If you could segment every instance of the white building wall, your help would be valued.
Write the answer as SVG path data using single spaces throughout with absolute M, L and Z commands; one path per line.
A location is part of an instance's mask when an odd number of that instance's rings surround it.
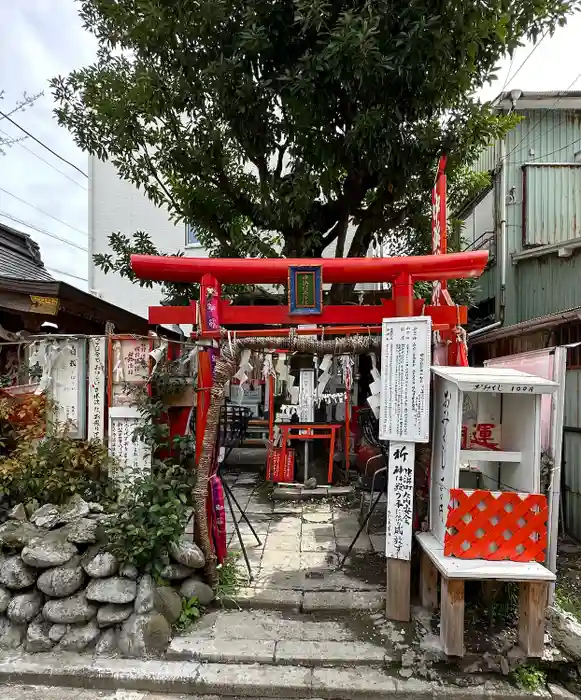
M 149 306 L 161 304 L 161 286 L 156 284 L 151 289 L 143 287 L 113 272 L 106 274 L 93 263 L 93 254 L 109 253 L 108 236 L 117 231 L 129 236 L 139 230 L 147 232 L 155 246 L 163 253 L 175 254 L 179 250 L 186 251 L 189 256 L 206 256 L 204 249 L 199 246 L 186 246 L 185 225 L 171 223 L 167 208 L 157 206 L 132 184 L 119 178 L 113 165 L 90 156 L 89 161 L 89 254 L 88 270 L 89 290 L 106 300 L 143 317 L 147 318 Z
M 486 242 L 489 237 L 481 238 L 485 233 L 493 234 L 494 230 L 494 189 L 492 189 L 471 211 L 467 217 L 463 221 L 464 226 L 461 234 L 466 246 L 487 248 Z

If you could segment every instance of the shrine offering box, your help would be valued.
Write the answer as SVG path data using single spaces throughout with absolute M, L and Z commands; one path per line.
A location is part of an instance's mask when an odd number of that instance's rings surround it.
M 557 387 L 556 382 L 507 368 L 433 367 L 434 385 L 432 456 L 430 479 L 430 531 L 444 547 L 444 555 L 468 559 L 527 561 L 544 561 L 545 554 L 548 511 L 546 497 L 540 493 L 541 449 L 541 399 L 543 394 L 552 393 Z M 469 477 L 473 481 L 469 488 L 466 482 Z

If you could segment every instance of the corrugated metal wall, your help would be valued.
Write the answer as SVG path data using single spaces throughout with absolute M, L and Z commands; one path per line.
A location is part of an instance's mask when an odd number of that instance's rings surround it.
M 525 241 L 527 245 L 547 245 L 570 240 L 581 236 L 581 163 L 561 165 L 529 165 L 525 167 Z
M 581 305 L 581 257 L 575 254 L 570 258 L 560 258 L 555 254 L 537 258 L 520 261 L 516 267 L 512 265 L 518 287 L 518 296 L 516 301 L 517 321 L 527 320 L 573 308 Z
M 563 499 L 563 505 L 565 517 L 565 526 L 567 533 L 581 540 L 581 400 L 581 370 L 567 370 L 566 377 L 564 423 L 565 427 L 563 443 L 563 484 L 564 488 Z M 566 428 L 579 429 L 580 433 Z

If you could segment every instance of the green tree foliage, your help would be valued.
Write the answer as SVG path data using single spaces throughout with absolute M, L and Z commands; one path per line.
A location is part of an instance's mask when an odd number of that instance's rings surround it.
M 83 25 L 99 39 L 97 62 L 52 81 L 59 122 L 70 130 L 81 148 L 113 163 L 122 177 L 141 187 L 155 203 L 168 205 L 172 218 L 196 225 L 201 243 L 214 254 L 229 256 L 318 256 L 332 243 L 337 255 L 364 256 L 373 235 L 401 231 L 418 213 L 418 192 L 428 199 L 438 154 L 447 152 L 451 169 L 470 160 L 476 151 L 506 130 L 508 121 L 474 97 L 475 91 L 492 78 L 499 58 L 515 49 L 525 37 L 533 38 L 562 24 L 578 0 L 489 0 L 439 0 L 182 0 L 80 0 Z M 346 251 L 348 224 L 356 225 L 356 234 Z

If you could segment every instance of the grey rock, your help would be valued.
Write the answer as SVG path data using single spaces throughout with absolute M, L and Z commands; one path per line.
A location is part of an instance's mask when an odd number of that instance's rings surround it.
M 196 569 L 203 568 L 205 564 L 205 558 L 203 553 L 199 547 L 194 543 L 183 538 L 177 543 L 171 543 L 169 550 L 170 554 L 176 562 L 192 569 Z
M 99 524 L 96 520 L 92 520 L 88 518 L 80 518 L 70 524 L 67 528 L 67 541 L 78 544 L 91 544 L 96 543 Z
M 11 621 L 16 624 L 25 624 L 31 621 L 39 614 L 42 607 L 43 597 L 40 592 L 35 589 L 29 592 L 17 594 L 13 597 L 8 606 L 6 614 Z
M 67 631 L 67 625 L 63 624 L 53 624 L 48 622 L 46 623 L 51 625 L 48 635 L 51 641 L 55 643 L 59 642 L 66 633 Z
M 6 589 L 0 586 L 0 614 L 5 612 L 7 608 L 11 598 L 11 593 Z
M 60 515 L 58 508 L 51 504 L 46 504 L 33 512 L 30 516 L 30 521 L 39 527 L 50 529 L 54 527 L 59 523 Z
M 28 627 L 26 637 L 26 642 L 25 646 L 27 651 L 32 653 L 48 651 L 53 648 L 54 643 L 49 636 L 52 626 L 50 622 L 43 620 L 42 616 L 38 616 Z
M 135 612 L 138 614 L 142 614 L 154 611 L 155 585 L 152 576 L 145 574 L 139 581 L 137 588 L 137 594 L 135 600 Z
M 125 578 L 128 578 L 132 580 L 137 580 L 139 573 L 136 567 L 132 564 L 124 563 L 121 567 L 119 571 L 119 575 Z
M 179 594 L 172 588 L 168 586 L 158 586 L 155 590 L 155 609 L 165 617 L 171 625 L 180 617 L 182 609 L 182 600 Z
M 39 501 L 38 503 L 37 499 L 32 499 L 25 504 L 25 510 L 28 516 L 30 517 L 40 506 Z
M 103 579 L 94 579 L 90 581 L 85 592 L 87 599 L 100 602 L 122 604 L 131 602 L 135 600 L 137 592 L 137 584 L 133 581 L 119 577 L 112 577 Z
M 59 649 L 70 651 L 82 651 L 99 637 L 100 631 L 94 620 L 82 625 L 70 625 L 66 633 L 59 642 Z
M 42 592 L 49 596 L 58 598 L 70 596 L 78 590 L 82 586 L 85 576 L 84 572 L 78 561 L 78 556 L 63 566 L 47 570 L 42 573 L 38 579 L 37 586 Z
M 88 575 L 94 578 L 104 578 L 112 576 L 117 573 L 119 566 L 117 559 L 111 554 L 108 552 L 103 552 L 99 551 L 97 554 L 90 553 L 81 564 Z
M 564 611 L 556 605 L 553 607 L 549 608 L 549 630 L 556 645 L 560 647 L 570 656 L 576 661 L 581 661 L 581 623 L 577 621 L 573 615 Z
M 79 494 L 75 494 L 66 505 L 60 508 L 60 523 L 69 523 L 80 518 L 88 516 L 90 512 L 90 507 Z
M 64 564 L 77 554 L 77 550 L 74 544 L 67 541 L 64 533 L 51 533 L 43 537 L 29 541 L 29 543 L 22 551 L 21 556 L 24 563 L 37 568 L 42 568 L 57 567 Z
M 3 617 L 0 620 L 0 648 L 7 649 L 17 649 L 22 643 L 26 633 L 26 626 L 16 624 Z
M 116 630 L 112 628 L 110 628 L 103 631 L 99 639 L 95 648 L 95 655 L 103 655 L 112 654 L 117 649 L 118 643 L 118 634 Z
M 13 507 L 8 514 L 8 518 L 13 520 L 22 521 L 27 521 L 27 514 L 23 504 L 21 503 Z
M 214 598 L 214 593 L 211 587 L 198 578 L 193 577 L 183 582 L 180 587 L 180 595 L 184 598 L 188 599 L 196 597 L 201 605 L 208 605 Z
M 87 504 L 89 507 L 91 513 L 95 513 L 99 514 L 104 512 L 104 508 L 101 504 L 94 502 L 88 502 Z
M 37 576 L 36 572 L 25 564 L 22 560 L 20 556 L 16 555 L 0 561 L 0 583 L 9 588 L 15 590 L 26 588 L 34 584 L 36 580 Z
M 164 616 L 158 613 L 149 613 L 144 615 L 132 615 L 123 625 L 119 638 L 119 648 L 124 656 L 136 658 L 143 657 L 157 656 L 165 652 L 169 644 L 171 636 L 171 628 Z
M 41 530 L 31 523 L 12 520 L 7 522 L 0 526 L 0 544 L 12 549 L 21 549 L 31 541 L 43 534 Z
M 134 613 L 134 607 L 132 603 L 121 605 L 107 604 L 99 608 L 97 615 L 97 622 L 100 628 L 107 627 L 121 623 L 128 619 Z
M 161 577 L 168 580 L 182 580 L 192 576 L 195 571 L 181 564 L 168 564 L 162 569 L 161 573 Z
M 44 606 L 43 611 L 43 618 L 57 624 L 70 624 L 86 622 L 94 618 L 97 613 L 97 607 L 87 601 L 86 597 L 82 592 L 73 596 L 61 599 L 48 601 Z

